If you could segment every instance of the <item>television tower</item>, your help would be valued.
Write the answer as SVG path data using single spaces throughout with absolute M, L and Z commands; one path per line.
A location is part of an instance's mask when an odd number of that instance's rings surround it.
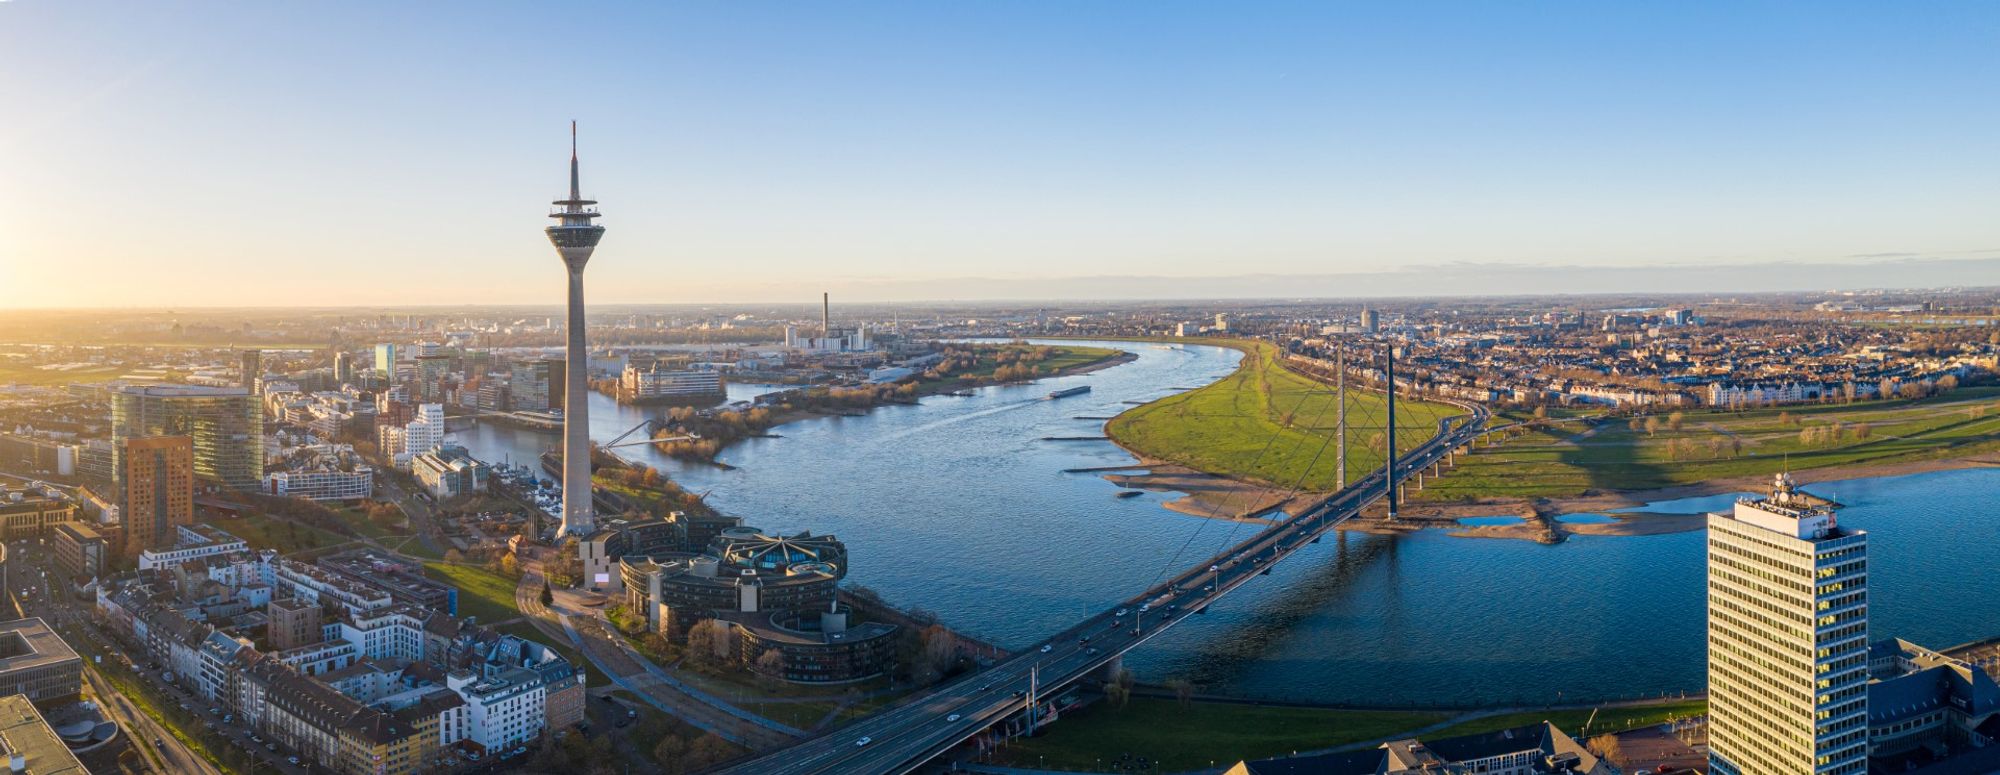
M 559 536 L 569 534 L 587 535 L 595 529 L 592 495 L 588 409 L 588 354 L 586 338 L 583 275 L 586 265 L 606 229 L 592 221 L 599 216 L 595 202 L 581 197 L 576 149 L 576 125 L 573 120 L 569 195 L 552 203 L 560 208 L 549 215 L 560 222 L 544 230 L 565 264 L 568 280 L 562 475 L 563 513 Z

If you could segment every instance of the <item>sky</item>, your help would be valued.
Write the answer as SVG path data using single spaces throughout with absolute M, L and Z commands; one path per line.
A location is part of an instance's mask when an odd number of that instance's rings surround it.
M 1780 3 L 1776 4 L 1107 2 L 305 3 L 0 0 L 0 308 L 561 303 L 561 265 L 542 234 L 549 202 L 565 192 L 569 120 L 580 121 L 583 186 L 608 230 L 586 277 L 594 303 L 810 301 L 823 289 L 856 301 L 1421 294 L 1436 283 L 1501 293 L 1654 287 L 1661 276 L 1695 290 L 1786 290 L 1917 281 L 2000 286 L 2000 3 Z

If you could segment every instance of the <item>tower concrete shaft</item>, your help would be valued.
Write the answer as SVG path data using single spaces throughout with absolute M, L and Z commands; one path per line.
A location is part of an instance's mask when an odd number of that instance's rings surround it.
M 599 216 L 593 200 L 582 199 L 575 141 L 575 125 L 573 121 L 569 198 L 552 202 L 560 208 L 549 215 L 560 222 L 544 230 L 565 264 L 568 279 L 562 474 L 563 500 L 561 534 L 587 535 L 596 528 L 592 496 L 588 406 L 588 353 L 583 278 L 584 270 L 605 230 L 592 221 Z

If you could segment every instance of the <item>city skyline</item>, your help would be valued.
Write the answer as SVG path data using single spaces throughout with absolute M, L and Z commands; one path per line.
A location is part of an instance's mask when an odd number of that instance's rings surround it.
M 572 117 L 592 125 L 598 195 L 629 204 L 617 222 L 628 261 L 603 269 L 601 304 L 782 301 L 826 290 L 853 301 L 1295 296 L 1300 276 L 1331 294 L 1361 284 L 1360 296 L 1424 294 L 1437 267 L 1476 276 L 1487 292 L 1589 291 L 1572 267 L 1646 288 L 1652 275 L 1713 272 L 1793 291 L 1832 281 L 1798 267 L 1846 267 L 1845 286 L 1904 285 L 1909 262 L 1965 285 L 1999 284 L 2000 228 L 1994 226 L 1992 106 L 1964 99 L 1997 73 L 1979 47 L 2000 20 L 1990 7 L 1949 5 L 1920 18 L 1867 7 L 1662 13 L 1568 6 L 1546 18 L 1480 6 L 1393 10 L 1271 6 L 1256 14 L 1165 4 L 1139 14 L 1062 7 L 788 9 L 623 8 L 617 30 L 502 7 L 465 26 L 452 8 L 397 8 L 383 16 L 273 7 L 214 14 L 151 7 L 107 18 L 86 6 L 18 1 L 0 9 L 0 62 L 39 76 L 0 85 L 10 103 L 44 107 L 0 136 L 16 185 L 0 193 L 0 283 L 38 289 L 7 307 L 281 306 L 287 304 L 553 303 L 546 264 L 514 219 L 544 198 L 543 137 Z M 422 220 L 382 217 L 385 193 L 426 210 Z M 597 77 L 572 85 L 566 64 L 589 60 Z

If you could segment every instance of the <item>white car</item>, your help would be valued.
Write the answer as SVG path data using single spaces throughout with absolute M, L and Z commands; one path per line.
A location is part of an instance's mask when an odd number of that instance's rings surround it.
M 864 736 L 855 741 L 855 746 L 865 746 L 871 743 L 873 738 Z
M 1041 647 L 1040 652 L 1043 653 L 1050 653 L 1053 649 L 1052 645 L 1046 644 Z
M 954 713 L 947 716 L 945 720 L 948 722 L 957 722 L 962 718 L 961 714 Z

